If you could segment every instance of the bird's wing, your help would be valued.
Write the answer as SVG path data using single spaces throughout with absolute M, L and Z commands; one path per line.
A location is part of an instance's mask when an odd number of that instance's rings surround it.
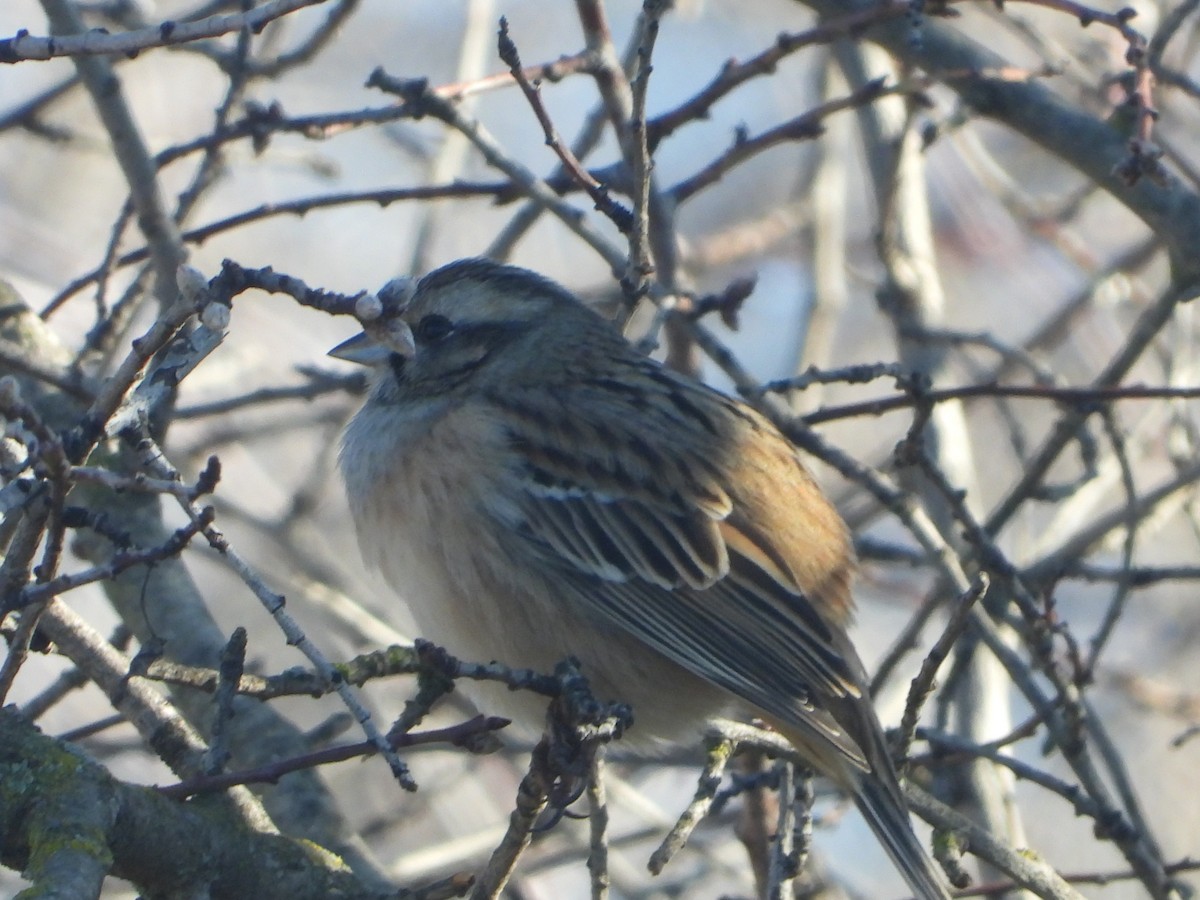
M 698 675 L 734 693 L 769 714 L 801 728 L 817 746 L 832 745 L 853 768 L 867 769 L 863 752 L 825 707 L 861 696 L 862 668 L 843 632 L 848 608 L 848 564 L 843 525 L 801 466 L 791 445 L 761 418 L 725 398 L 652 367 L 660 395 L 648 398 L 644 385 L 636 393 L 617 382 L 590 382 L 556 393 L 554 403 L 524 401 L 519 391 L 503 396 L 519 500 L 506 514 L 515 552 L 531 553 L 561 575 L 563 592 Z M 796 504 L 817 504 L 812 517 L 795 511 Z M 832 541 L 837 546 L 818 548 L 817 540 Z M 825 603 L 824 616 L 813 605 Z

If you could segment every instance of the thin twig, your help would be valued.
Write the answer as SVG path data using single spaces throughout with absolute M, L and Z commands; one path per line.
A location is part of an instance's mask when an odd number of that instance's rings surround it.
M 979 573 L 968 591 L 959 597 L 941 634 L 922 662 L 919 672 L 912 680 L 894 749 L 894 757 L 900 759 L 907 758 L 920 716 L 921 708 L 936 686 L 937 672 L 957 641 L 969 625 L 971 609 L 978 600 L 986 594 L 991 581 L 985 573 Z
M 83 33 L 38 37 L 23 31 L 12 38 L 0 40 L 0 64 L 68 57 L 77 59 L 81 57 L 133 54 L 151 48 L 191 42 L 237 32 L 244 29 L 258 31 L 274 20 L 308 6 L 320 4 L 326 0 L 270 0 L 249 11 L 240 14 L 216 15 L 194 21 L 166 20 L 147 28 L 121 33 L 110 33 L 104 30 L 91 30 Z
M 593 755 L 587 781 L 587 788 L 589 831 L 589 851 L 587 865 L 591 879 L 591 900 L 607 900 L 610 886 L 608 833 L 609 821 L 605 782 L 604 748 L 600 746 Z
M 921 395 L 920 402 L 939 403 L 971 398 L 988 397 L 1000 397 L 1024 399 L 1037 399 L 1084 408 L 1091 404 L 1124 401 L 1139 401 L 1169 399 L 1200 399 L 1200 388 L 1190 387 L 1131 385 L 1084 387 L 1079 388 L 1035 385 L 1007 385 L 987 383 L 928 390 Z M 911 394 L 897 396 L 819 409 L 802 417 L 807 424 L 812 425 L 865 415 L 878 415 L 915 406 L 917 401 Z M 773 389 L 786 383 L 776 382 L 763 389 Z
M 1010 876 L 1017 884 L 1030 890 L 1046 900 L 1084 900 L 1083 896 L 1071 887 L 1054 869 L 1028 850 L 1017 851 L 996 840 L 986 831 L 909 782 L 904 787 L 905 797 L 911 809 L 938 829 L 962 835 L 971 851 Z
M 540 89 L 527 78 L 523 69 L 517 47 L 510 37 L 507 19 L 501 16 L 499 30 L 498 47 L 500 57 L 509 67 L 513 77 L 520 87 L 542 128 L 547 144 L 559 158 L 566 173 L 591 197 L 597 210 L 610 219 L 622 233 L 628 234 L 632 224 L 632 213 L 612 198 L 607 187 L 589 173 L 562 140 L 541 98 Z
M 645 0 L 639 22 L 641 28 L 637 57 L 637 69 L 630 81 L 631 114 L 628 126 L 629 141 L 627 151 L 634 186 L 633 203 L 633 228 L 628 232 L 629 244 L 628 261 L 621 281 L 630 308 L 648 292 L 650 277 L 654 270 L 650 247 L 650 202 L 652 161 L 647 132 L 646 107 L 653 52 L 659 29 L 659 21 L 670 5 L 662 0 Z
M 209 747 L 204 756 L 202 764 L 204 774 L 210 776 L 217 775 L 222 772 L 232 754 L 229 745 L 231 737 L 229 723 L 235 712 L 234 701 L 237 695 L 237 688 L 244 670 L 247 645 L 247 633 L 244 627 L 236 627 L 222 652 L 218 672 L 218 683 L 213 699 L 213 714 Z
M 183 799 L 195 795 L 225 791 L 236 785 L 263 784 L 275 784 L 286 774 L 356 758 L 368 757 L 377 753 L 377 749 L 370 740 L 328 748 L 300 756 L 273 762 L 251 769 L 218 773 L 205 773 L 173 785 L 161 786 L 157 790 L 165 796 L 175 799 Z M 510 723 L 505 718 L 478 716 L 456 725 L 424 732 L 412 732 L 392 735 L 388 738 L 390 749 L 396 749 L 445 743 L 459 747 L 481 746 L 486 752 L 496 748 L 494 744 L 478 742 L 480 738 L 506 727 Z
M 421 79 L 393 79 L 381 69 L 376 69 L 368 79 L 367 86 L 398 94 L 419 114 L 429 115 L 462 132 L 480 152 L 488 163 L 510 177 L 528 197 L 543 206 L 590 246 L 617 272 L 623 269 L 626 258 L 586 218 L 581 211 L 562 200 L 553 189 L 526 167 L 508 155 L 479 122 L 463 115 L 449 102 L 437 94 Z
M 685 845 L 696 827 L 705 817 L 711 808 L 720 786 L 724 772 L 735 750 L 735 742 L 719 733 L 710 733 L 706 739 L 708 751 L 704 768 L 701 772 L 693 799 L 680 815 L 675 824 L 649 858 L 648 867 L 652 874 L 659 875 L 667 864 Z
M 794 896 L 794 880 L 798 870 L 795 850 L 796 824 L 795 769 L 791 761 L 777 760 L 774 767 L 777 775 L 779 806 L 774 838 L 771 847 L 767 886 L 767 897 L 771 900 L 787 900 Z
M 535 748 L 531 756 L 529 767 L 518 788 L 515 806 L 510 816 L 508 828 L 501 842 L 494 850 L 483 871 L 479 873 L 470 895 L 471 900 L 493 900 L 500 895 L 516 867 L 516 863 L 529 845 L 538 819 L 547 806 L 554 779 L 548 759 L 548 742 L 544 738 Z

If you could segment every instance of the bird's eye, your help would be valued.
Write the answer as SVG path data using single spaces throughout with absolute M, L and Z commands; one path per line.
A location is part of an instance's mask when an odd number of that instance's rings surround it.
M 418 341 L 428 344 L 435 343 L 447 337 L 454 329 L 454 325 L 447 317 L 437 314 L 429 314 L 420 319 L 414 330 L 414 336 Z

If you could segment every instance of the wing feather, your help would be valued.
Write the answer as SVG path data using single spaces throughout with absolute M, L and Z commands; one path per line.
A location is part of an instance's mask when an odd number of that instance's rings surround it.
M 731 615 L 711 593 L 737 592 L 737 584 L 722 582 L 707 591 L 665 591 L 644 581 L 630 581 L 608 586 L 601 596 L 577 572 L 565 575 L 562 584 L 581 602 L 658 650 L 670 659 L 813 738 L 816 745 L 834 746 L 844 761 L 863 772 L 871 769 L 863 750 L 825 707 L 813 673 L 803 664 L 804 652 L 784 640 L 759 641 L 763 634 L 742 627 L 755 614 Z M 734 602 L 744 601 L 739 593 Z
M 515 553 L 533 553 L 560 576 L 563 591 L 576 602 L 642 640 L 676 662 L 807 734 L 818 745 L 833 746 L 848 765 L 867 771 L 864 752 L 827 709 L 861 696 L 864 673 L 842 629 L 849 612 L 847 555 L 841 526 L 783 437 L 733 402 L 670 376 L 661 382 L 663 394 L 658 405 L 636 404 L 626 390 L 560 397 L 561 413 L 517 416 L 522 425 L 512 432 L 519 519 L 512 530 Z M 818 498 L 814 521 L 796 523 L 791 503 L 811 502 Z M 822 536 L 831 536 L 832 550 L 815 550 Z M 570 434 L 552 423 L 570 418 Z M 824 616 L 813 603 L 814 596 L 826 606 Z M 666 409 L 656 424 L 651 412 Z M 796 498 L 779 495 L 794 487 Z M 638 433 L 627 423 L 642 423 Z

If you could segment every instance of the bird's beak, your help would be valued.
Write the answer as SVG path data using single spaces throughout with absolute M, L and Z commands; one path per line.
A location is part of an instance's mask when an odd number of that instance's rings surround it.
M 367 366 L 373 366 L 385 363 L 390 352 L 388 348 L 363 331 L 340 343 L 329 351 L 327 355 L 334 358 Z
M 394 352 L 408 358 L 415 354 L 415 343 L 410 329 L 403 320 L 397 319 L 380 330 L 364 331 L 339 344 L 327 353 L 331 357 L 367 366 L 375 366 L 385 363 Z

